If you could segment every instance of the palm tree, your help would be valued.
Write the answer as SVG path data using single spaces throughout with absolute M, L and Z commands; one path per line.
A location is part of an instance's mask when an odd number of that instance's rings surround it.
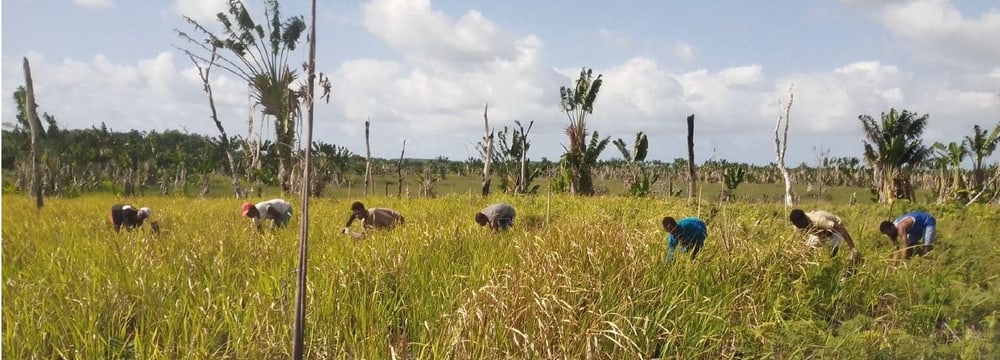
M 256 23 L 241 0 L 229 0 L 228 14 L 220 12 L 217 17 L 223 29 L 220 37 L 189 17 L 183 17 L 199 33 L 208 38 L 199 41 L 180 31 L 176 31 L 179 36 L 197 47 L 204 54 L 196 54 L 189 50 L 181 49 L 193 57 L 209 63 L 208 54 L 213 54 L 219 49 L 225 49 L 217 65 L 247 82 L 251 97 L 264 115 L 274 118 L 276 135 L 275 140 L 279 162 L 279 181 L 284 191 L 291 188 L 289 181 L 292 165 L 292 149 L 295 144 L 295 118 L 300 116 L 299 101 L 304 94 L 290 87 L 297 79 L 297 74 L 288 64 L 288 56 L 296 47 L 306 28 L 303 16 L 295 16 L 284 19 L 280 18 L 279 3 L 274 0 L 265 0 L 265 22 Z
M 969 152 L 964 143 L 951 142 L 947 145 L 940 143 L 936 143 L 932 146 L 936 152 L 936 157 L 939 161 L 939 164 L 946 169 L 950 169 L 952 173 L 950 183 L 946 185 L 947 191 L 943 192 L 951 197 L 965 201 L 968 197 L 968 190 L 966 189 L 961 166 Z
M 860 115 L 859 119 L 863 126 L 867 140 L 863 141 L 864 145 L 864 158 L 868 167 L 872 170 L 874 184 L 880 202 L 891 202 L 897 198 L 905 198 L 914 201 L 915 196 L 910 179 L 911 170 L 917 167 L 929 157 L 930 149 L 923 144 L 921 137 L 929 115 L 917 116 L 917 114 L 906 110 L 899 112 L 891 108 L 889 113 L 881 113 L 881 122 L 876 122 L 870 115 Z
M 592 75 L 592 70 L 583 68 L 578 79 L 573 87 L 560 87 L 561 106 L 571 123 L 566 129 L 566 133 L 569 139 L 569 146 L 562 158 L 570 165 L 570 192 L 575 194 L 590 195 L 594 194 L 594 190 L 591 172 L 591 168 L 596 164 L 596 159 L 610 140 L 606 137 L 603 141 L 591 140 L 591 148 L 587 144 L 586 116 L 592 113 L 595 100 L 603 81 L 600 74 L 595 79 Z M 598 136 L 595 131 L 594 136 Z
M 974 126 L 973 136 L 965 136 L 964 145 L 968 150 L 973 162 L 973 188 L 977 190 L 981 189 L 985 180 L 985 175 L 984 161 L 995 151 L 1000 140 L 1000 124 L 997 125 L 992 132 L 982 129 L 978 124 Z

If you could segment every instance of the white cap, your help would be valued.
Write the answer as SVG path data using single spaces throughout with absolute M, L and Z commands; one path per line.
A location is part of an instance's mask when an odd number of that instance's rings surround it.
M 147 217 L 151 216 L 152 211 L 151 210 L 151 209 L 147 207 L 143 207 L 138 210 L 138 214 Z

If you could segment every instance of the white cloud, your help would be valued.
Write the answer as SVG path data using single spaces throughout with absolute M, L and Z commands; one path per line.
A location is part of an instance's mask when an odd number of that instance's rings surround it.
M 812 160 L 811 147 L 831 148 L 833 155 L 859 155 L 861 138 L 858 114 L 876 115 L 892 107 L 931 114 L 927 141 L 958 141 L 976 124 L 992 125 L 1000 108 L 996 85 L 1000 72 L 995 62 L 982 69 L 951 77 L 933 76 L 910 67 L 873 60 L 850 63 L 833 68 L 791 73 L 757 64 L 735 64 L 721 68 L 680 71 L 668 67 L 670 61 L 637 55 L 621 63 L 595 70 L 605 81 L 588 124 L 603 135 L 631 140 L 637 130 L 650 136 L 650 158 L 668 160 L 685 155 L 685 116 L 696 114 L 696 159 L 701 162 L 717 149 L 717 157 L 737 161 L 769 162 L 773 157 L 773 130 L 780 99 L 785 99 L 788 85 L 795 83 L 795 100 L 790 127 L 789 164 Z M 581 69 L 553 69 L 547 60 L 545 43 L 536 35 L 514 33 L 474 9 L 457 16 L 433 9 L 428 1 L 376 0 L 362 6 L 363 25 L 392 51 L 386 58 L 350 57 L 328 66 L 333 86 L 332 103 L 317 105 L 315 139 L 343 145 L 355 152 L 364 152 L 363 121 L 372 118 L 373 156 L 396 157 L 403 139 L 407 139 L 407 156 L 463 158 L 476 155 L 471 145 L 482 136 L 483 103 L 489 103 L 491 124 L 496 128 L 533 120 L 531 157 L 555 159 L 561 154 L 566 118 L 558 106 L 558 87 L 572 84 Z M 90 127 L 103 121 L 116 130 L 180 128 L 214 136 L 216 130 L 208 118 L 208 106 L 195 70 L 186 58 L 168 50 L 139 61 L 125 62 L 101 55 L 55 60 L 30 53 L 40 106 L 69 127 Z M 216 68 L 212 81 L 220 114 L 230 134 L 243 134 L 248 113 L 247 88 L 242 82 Z M 23 79 L 20 58 L 3 57 L 3 94 L 10 94 Z M 180 0 L 176 9 L 192 16 L 215 16 L 202 2 Z M 3 119 L 13 119 L 11 107 L 3 107 Z M 678 42 L 678 49 L 690 48 L 693 57 L 695 45 Z M 607 40 L 613 40 L 615 33 L 607 31 Z M 612 148 L 604 156 L 618 156 Z M 683 60 L 686 50 L 676 54 Z
M 495 58 L 508 58 L 518 55 L 513 36 L 501 31 L 478 11 L 472 10 L 456 19 L 438 11 L 432 10 L 430 0 L 374 0 L 362 6 L 363 22 L 366 28 L 395 49 L 417 60 L 428 59 L 453 65 L 491 60 Z
M 210 22 L 216 19 L 218 13 L 224 12 L 228 9 L 227 0 L 177 0 L 173 8 L 177 14 L 187 16 L 207 26 L 206 22 Z
M 674 44 L 674 56 L 683 61 L 689 61 L 693 59 L 694 55 L 694 49 L 690 44 L 680 41 Z
M 87 61 L 68 59 L 53 61 L 35 53 L 29 54 L 35 91 L 41 111 L 54 115 L 59 123 L 68 128 L 87 128 L 105 123 L 111 128 L 118 130 L 159 130 L 185 128 L 195 132 L 211 135 L 216 133 L 214 126 L 208 119 L 209 114 L 207 100 L 201 90 L 201 82 L 192 68 L 180 69 L 175 63 L 174 52 L 162 52 L 151 58 L 141 60 L 133 64 L 116 63 L 100 54 Z M 231 129 L 230 134 L 237 134 L 242 129 L 239 125 L 246 119 L 246 87 L 216 72 L 213 81 L 220 116 Z M 3 56 L 3 93 L 10 94 L 23 83 L 20 58 L 14 59 Z M 8 107 L 3 107 L 3 119 L 12 119 L 13 111 Z
M 605 44 L 613 48 L 620 49 L 628 49 L 634 47 L 633 41 L 626 35 L 620 32 L 602 28 L 597 30 L 598 38 Z
M 996 39 L 1000 39 L 1000 10 L 994 8 L 971 17 L 965 15 L 949 0 L 915 0 L 903 2 L 890 2 L 878 9 L 877 16 L 885 27 L 898 36 L 909 41 L 914 51 L 941 63 L 969 64 L 979 66 L 993 66 L 1000 61 L 1000 47 L 996 46 Z
M 73 4 L 74 3 L 79 6 L 89 8 L 106 8 L 114 6 L 112 0 L 73 0 Z

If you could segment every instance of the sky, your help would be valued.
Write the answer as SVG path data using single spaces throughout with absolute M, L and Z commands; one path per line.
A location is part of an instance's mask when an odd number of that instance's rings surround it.
M 559 105 L 559 87 L 571 85 L 584 66 L 603 76 L 604 83 L 587 123 L 590 130 L 631 143 L 639 130 L 649 136 L 649 159 L 669 161 L 686 155 L 686 116 L 695 114 L 695 158 L 698 163 L 710 159 L 766 164 L 775 161 L 774 129 L 782 107 L 792 90 L 787 159 L 789 166 L 817 163 L 820 156 L 859 156 L 863 150 L 860 114 L 878 117 L 892 107 L 930 115 L 924 137 L 925 143 L 960 141 L 978 124 L 990 129 L 1000 121 L 1000 5 L 994 1 L 905 0 L 635 1 L 553 0 L 545 1 L 372 0 L 368 1 L 319 1 L 317 12 L 317 69 L 333 82 L 330 101 L 316 104 L 314 139 L 343 146 L 357 154 L 365 153 L 364 120 L 372 119 L 372 156 L 394 159 L 406 139 L 406 157 L 465 159 L 478 156 L 475 146 L 483 138 L 483 104 L 489 104 L 490 125 L 496 129 L 532 121 L 530 158 L 555 160 L 562 154 L 568 120 Z M 88 128 L 102 124 L 119 131 L 176 129 L 213 136 L 217 134 L 195 65 L 179 48 L 191 47 L 174 30 L 192 32 L 185 15 L 216 31 L 215 14 L 225 9 L 226 0 L 4 0 L 2 4 L 2 80 L 0 86 L 3 123 L 15 122 L 12 92 L 24 83 L 23 58 L 30 61 L 39 110 L 53 115 L 64 128 Z M 219 116 L 230 135 L 248 135 L 248 119 L 261 123 L 260 109 L 252 107 L 245 82 L 217 68 L 211 78 Z M 309 16 L 308 1 L 281 1 L 281 14 Z M 290 62 L 300 73 L 309 47 L 304 42 Z M 258 20 L 263 18 L 263 0 L 245 2 Z M 601 158 L 621 158 L 610 145 Z M 273 132 L 272 124 L 257 131 Z

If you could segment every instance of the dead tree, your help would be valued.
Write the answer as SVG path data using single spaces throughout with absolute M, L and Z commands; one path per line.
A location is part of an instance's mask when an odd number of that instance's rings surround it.
M 403 182 L 403 178 L 402 167 L 403 157 L 405 153 L 405 148 L 406 140 L 404 139 L 401 153 L 400 157 L 397 163 L 397 168 L 398 182 L 397 197 L 401 197 L 402 193 Z
M 364 190 L 364 194 L 367 198 L 370 190 L 374 194 L 374 187 L 373 180 L 371 172 L 371 162 L 370 139 L 370 119 L 365 121 L 365 130 L 366 150 Z
M 213 46 L 209 60 L 204 68 L 190 51 L 185 51 L 198 70 L 199 76 L 203 83 L 203 91 L 207 94 L 211 113 L 211 117 L 220 133 L 220 146 L 222 147 L 227 158 L 234 194 L 235 198 L 241 198 L 243 194 L 235 161 L 232 152 L 228 136 L 218 116 L 214 100 L 214 94 L 209 81 L 210 72 L 218 57 L 217 51 L 218 47 Z M 206 184 L 203 188 L 203 196 L 207 194 L 208 188 Z
M 787 104 L 782 104 L 779 99 L 779 107 L 781 108 L 775 129 L 775 139 L 777 163 L 778 168 L 781 173 L 784 180 L 785 191 L 784 202 L 786 206 L 794 206 L 794 196 L 792 188 L 792 183 L 790 174 L 785 164 L 785 155 L 787 147 L 788 124 L 790 109 L 793 102 L 793 98 L 792 85 L 790 85 L 788 92 L 789 95 Z M 784 123 L 783 136 L 779 137 L 779 130 Z
M 691 203 L 694 198 L 696 183 L 696 177 L 694 161 L 694 144 L 693 140 L 694 128 L 694 114 L 687 117 L 687 137 L 688 159 L 688 202 Z
M 39 165 L 39 155 L 38 151 L 39 141 L 39 133 L 41 130 L 41 125 L 38 118 L 33 90 L 33 83 L 28 59 L 25 57 L 23 61 L 23 68 L 26 82 L 25 91 L 25 114 L 28 121 L 31 133 L 30 149 L 31 167 L 31 176 L 32 178 L 30 190 L 31 194 L 35 197 L 37 209 L 41 209 L 44 204 L 42 192 L 41 175 L 41 169 Z
M 483 115 L 484 119 L 484 144 L 485 148 L 482 186 L 481 192 L 483 197 L 489 196 L 491 179 L 490 176 L 490 168 L 493 155 L 493 146 L 494 134 L 490 130 L 488 119 L 488 102 L 484 106 L 484 111 Z
M 533 126 L 534 121 L 532 120 L 529 124 L 528 128 L 524 129 L 519 122 L 516 122 L 521 131 L 515 133 L 519 140 L 521 145 L 519 180 L 518 185 L 516 189 L 516 193 L 525 193 L 530 190 L 528 187 L 528 159 L 527 154 L 529 146 L 528 138 L 528 134 Z

